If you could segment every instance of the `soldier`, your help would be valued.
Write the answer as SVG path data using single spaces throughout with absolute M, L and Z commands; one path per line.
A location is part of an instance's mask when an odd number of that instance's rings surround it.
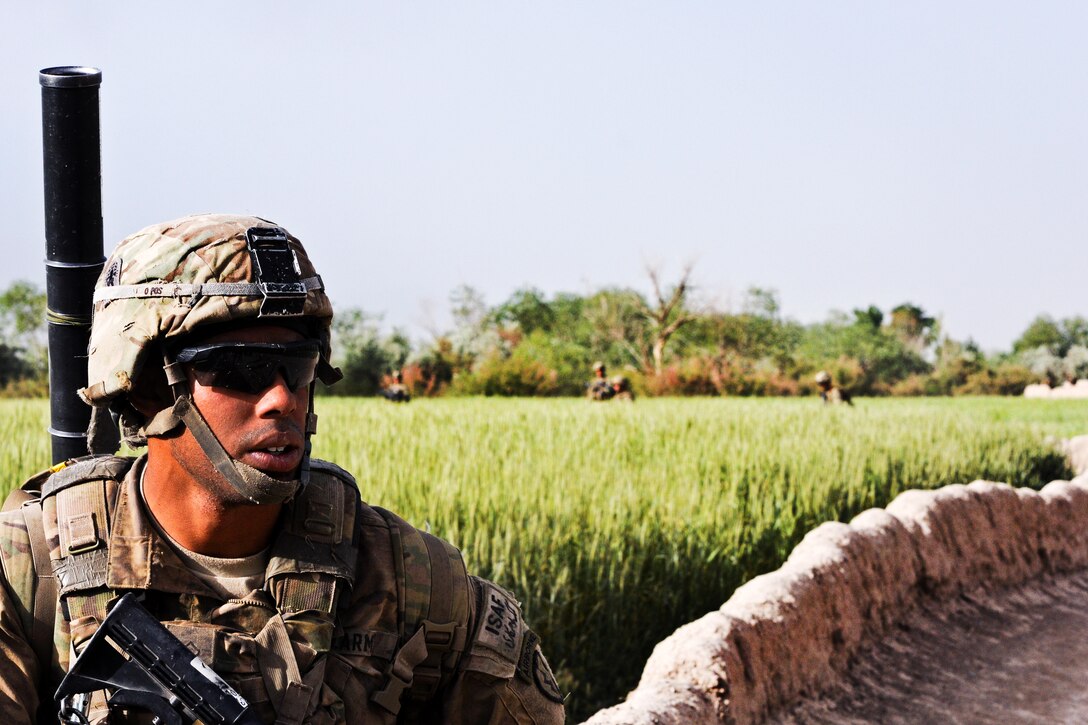
M 587 386 L 587 399 L 595 401 L 606 401 L 611 399 L 615 393 L 606 375 L 606 368 L 603 362 L 598 361 L 593 364 L 594 378 Z
M 815 379 L 820 391 L 820 396 L 825 404 L 830 404 L 845 403 L 852 406 L 851 396 L 848 392 L 834 385 L 830 376 L 826 371 L 821 370 L 815 375 Z
M 341 376 L 329 363 L 332 310 L 322 283 L 299 241 L 274 223 L 250 216 L 202 215 L 151 226 L 125 239 L 110 257 L 96 287 L 89 355 L 89 384 L 79 395 L 95 409 L 95 422 L 111 412 L 119 416 L 125 442 L 149 449 L 137 459 L 100 456 L 70 461 L 33 477 L 10 501 L 0 519 L 0 711 L 9 725 L 58 721 L 53 691 L 120 594 L 137 591 L 147 609 L 247 700 L 266 723 L 550 723 L 563 721 L 562 695 L 513 595 L 466 573 L 460 551 L 389 512 L 363 503 L 355 481 L 343 468 L 310 457 L 315 380 L 332 383 Z M 108 705 L 102 690 L 85 702 L 65 702 L 67 723 L 126 722 L 124 711 Z
M 380 393 L 383 397 L 392 402 L 403 403 L 410 402 L 411 396 L 409 391 L 402 381 L 402 374 L 400 370 L 394 370 L 391 375 L 394 382 L 382 389 Z
M 611 387 L 613 391 L 613 399 L 619 401 L 633 402 L 635 397 L 629 381 L 625 376 L 617 375 L 612 378 L 611 383 Z

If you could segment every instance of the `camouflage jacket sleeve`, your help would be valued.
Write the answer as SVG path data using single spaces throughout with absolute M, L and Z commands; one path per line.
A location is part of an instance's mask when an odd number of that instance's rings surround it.
M 9 580 L 12 567 L 21 564 L 30 565 L 29 544 L 25 529 L 14 522 L 21 521 L 21 516 L 6 514 L 0 518 L 0 612 L 0 720 L 6 725 L 20 725 L 34 722 L 39 700 L 36 685 L 38 678 L 38 662 L 24 629 L 19 602 L 13 593 Z
M 482 579 L 471 577 L 474 614 L 472 629 L 459 672 L 445 693 L 443 705 L 444 721 L 452 723 L 475 723 L 548 724 L 564 722 L 563 697 L 540 647 L 540 640 L 525 623 L 518 603 L 510 593 Z

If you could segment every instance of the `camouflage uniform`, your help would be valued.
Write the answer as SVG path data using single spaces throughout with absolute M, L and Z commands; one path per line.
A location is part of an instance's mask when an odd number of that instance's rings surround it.
M 55 611 L 51 666 L 44 672 L 27 636 L 34 623 L 32 552 L 22 509 L 0 513 L 4 586 L 0 593 L 0 709 L 9 724 L 33 722 L 39 700 L 48 701 L 71 661 L 104 615 L 106 602 L 122 591 L 145 592 L 145 605 L 248 700 L 267 723 L 293 709 L 308 723 L 395 723 L 399 717 L 374 701 L 390 684 L 395 655 L 414 632 L 403 631 L 404 609 L 429 609 L 427 618 L 457 623 L 446 659 L 441 686 L 428 701 L 404 696 L 398 722 L 561 722 L 562 697 L 540 651 L 538 638 L 528 629 L 511 594 L 472 576 L 457 602 L 445 603 L 446 612 L 433 611 L 443 603 L 430 601 L 428 589 L 412 591 L 412 578 L 398 583 L 395 540 L 413 538 L 403 566 L 436 570 L 442 564 L 464 577 L 459 551 L 387 513 L 360 503 L 353 479 L 337 467 L 313 460 L 314 476 L 302 497 L 290 504 L 283 520 L 306 523 L 300 512 L 332 511 L 337 536 L 320 541 L 340 555 L 323 564 L 300 555 L 301 531 L 281 530 L 273 545 L 263 587 L 241 600 L 223 601 L 189 570 L 153 527 L 139 495 L 138 477 L 145 460 L 101 458 L 73 465 L 50 478 L 55 480 L 79 469 L 87 479 L 82 485 L 106 490 L 104 518 L 110 520 L 97 548 L 71 555 L 66 527 L 48 524 L 67 503 L 60 493 L 45 499 L 46 539 L 72 621 Z M 266 643 L 281 632 L 288 638 L 296 660 L 297 676 L 280 671 Z M 299 564 L 329 569 L 336 582 L 323 598 L 316 572 L 298 580 L 284 575 Z M 426 668 L 416 667 L 415 678 L 424 678 Z M 100 477 L 120 473 L 120 481 Z M 501 627 L 491 627 L 497 612 Z M 429 578 L 417 572 L 415 582 Z M 338 611 L 340 597 L 348 604 Z
M 403 384 L 403 379 L 402 374 L 398 369 L 392 373 L 392 383 L 381 390 L 380 393 L 383 397 L 392 402 L 405 403 L 411 401 L 411 396 L 408 387 Z
M 821 400 L 826 404 L 834 404 L 845 403 L 852 406 L 852 401 L 849 393 L 834 385 L 830 376 L 826 371 L 819 371 L 814 378 L 819 388 Z
M 265 722 L 332 724 L 372 722 L 554 723 L 563 721 L 562 697 L 534 634 L 524 622 L 517 601 L 506 590 L 466 574 L 460 553 L 448 544 L 414 528 L 395 515 L 362 503 L 353 477 L 332 464 L 308 459 L 304 482 L 287 500 L 275 531 L 262 586 L 244 597 L 225 599 L 191 571 L 154 526 L 138 487 L 146 460 L 98 456 L 56 467 L 33 478 L 14 495 L 0 517 L 0 712 L 10 724 L 57 721 L 51 699 L 58 682 L 104 618 L 108 603 L 127 590 L 143 593 L 145 607 L 248 700 Z M 231 305 L 186 286 L 202 281 L 170 277 L 185 265 L 177 258 L 164 260 L 158 287 L 181 287 L 173 299 L 163 296 L 152 324 L 134 299 L 116 296 L 113 302 L 134 308 L 122 333 L 131 342 L 191 329 L 201 321 L 174 306 L 206 305 L 204 321 L 245 317 L 246 305 L 267 304 L 240 296 Z M 217 284 L 215 257 L 225 244 L 237 251 L 239 234 L 251 226 L 274 226 L 256 218 L 215 216 L 190 218 L 144 231 L 127 240 L 172 248 L 179 239 L 212 260 L 206 283 Z M 92 332 L 90 386 L 81 393 L 96 406 L 112 399 L 102 391 L 129 391 L 147 346 L 112 344 L 102 327 Z M 125 436 L 131 441 L 172 424 L 160 414 L 148 421 L 125 408 Z M 123 243 L 102 274 L 107 285 L 127 273 L 120 266 L 141 258 Z M 307 290 L 305 314 L 327 319 L 320 333 L 327 353 L 328 300 Z M 114 722 L 101 691 L 92 699 L 91 722 Z M 297 266 L 304 277 L 316 277 L 299 246 Z M 230 283 L 253 278 L 250 270 L 239 268 Z M 114 354 L 109 360 L 94 356 L 96 343 Z M 114 374 L 127 364 L 132 376 Z M 208 287 L 206 292 L 242 290 Z
M 400 383 L 394 383 L 381 390 L 381 396 L 392 402 L 410 402 L 411 398 L 410 392 L 406 386 Z
M 587 399 L 594 401 L 606 401 L 611 399 L 614 395 L 614 391 L 606 376 L 606 369 L 603 363 L 598 362 L 593 365 L 593 369 L 596 377 L 587 385 L 587 391 L 586 395 Z
M 630 385 L 629 380 L 624 376 L 615 376 L 611 382 L 611 386 L 614 393 L 614 400 L 622 401 L 633 402 L 635 397 Z

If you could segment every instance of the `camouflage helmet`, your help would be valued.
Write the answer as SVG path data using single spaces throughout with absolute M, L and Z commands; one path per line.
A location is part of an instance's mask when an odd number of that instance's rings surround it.
M 314 322 L 326 367 L 331 353 L 330 336 L 332 309 L 321 282 L 300 241 L 273 223 L 257 217 L 206 213 L 149 226 L 122 240 L 107 261 L 95 289 L 93 320 L 88 353 L 88 385 L 79 394 L 89 404 L 100 407 L 129 392 L 148 360 L 165 341 L 178 340 L 206 326 L 242 321 L 305 318 Z
M 237 325 L 268 323 L 307 329 L 307 335 L 319 339 L 318 377 L 330 384 L 340 377 L 329 363 L 332 310 L 321 281 L 299 241 L 271 222 L 252 216 L 198 215 L 148 227 L 122 240 L 106 263 L 96 286 L 89 351 L 88 386 L 79 392 L 82 398 L 97 409 L 88 432 L 89 447 L 95 450 L 100 417 L 109 407 L 119 413 L 126 443 L 142 446 L 148 436 L 163 435 L 182 424 L 188 428 L 214 467 L 239 494 L 256 504 L 285 502 L 307 483 L 309 472 L 309 438 L 317 430 L 311 394 L 306 425 L 306 445 L 297 480 L 279 480 L 230 457 L 183 385 L 187 378 L 172 355 L 169 344 Z M 173 405 L 160 411 L 148 422 L 130 403 L 128 396 L 154 353 L 159 355 L 174 397 Z
M 826 371 L 822 370 L 817 372 L 814 378 L 816 383 L 822 385 L 830 383 L 831 379 L 830 375 Z
M 594 372 L 604 371 L 606 368 L 605 364 L 601 361 L 597 361 L 593 363 L 592 368 Z

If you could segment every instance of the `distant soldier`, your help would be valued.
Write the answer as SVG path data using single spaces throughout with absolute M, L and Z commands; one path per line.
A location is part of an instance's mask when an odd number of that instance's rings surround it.
M 614 400 L 633 402 L 635 397 L 630 385 L 629 381 L 625 376 L 617 375 L 611 379 L 611 385 Z
M 606 368 L 603 362 L 598 361 L 594 363 L 593 368 L 595 377 L 587 387 L 587 398 L 596 401 L 606 401 L 611 399 L 616 394 L 606 375 Z
M 392 371 L 393 383 L 381 390 L 380 393 L 383 397 L 392 402 L 403 403 L 410 402 L 411 396 L 408 388 L 402 383 L 402 374 L 400 370 Z
M 845 403 L 852 406 L 852 402 L 850 393 L 834 385 L 830 375 L 825 371 L 821 370 L 815 375 L 815 380 L 820 390 L 820 396 L 825 404 L 830 404 Z

